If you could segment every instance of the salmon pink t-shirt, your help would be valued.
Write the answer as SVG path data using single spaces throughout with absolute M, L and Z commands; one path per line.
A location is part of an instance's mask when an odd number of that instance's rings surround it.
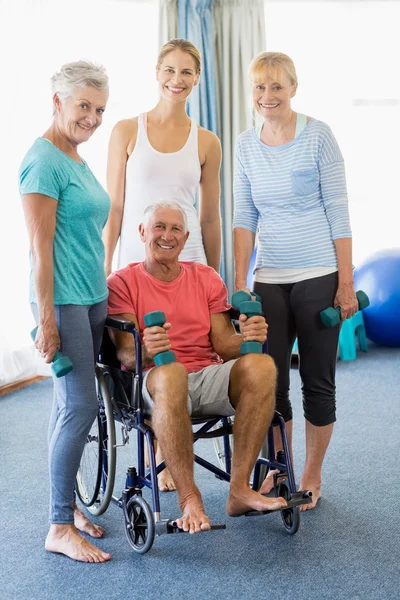
M 228 311 L 230 307 L 227 289 L 219 275 L 210 267 L 195 262 L 180 262 L 181 272 L 173 282 L 160 281 L 146 271 L 142 263 L 133 263 L 109 276 L 107 281 L 109 289 L 108 312 L 110 316 L 129 312 L 137 317 L 141 335 L 145 326 L 143 316 L 149 312 L 162 310 L 165 314 L 167 322 L 172 325 L 168 332 L 171 348 L 176 354 L 177 361 L 183 364 L 189 372 L 196 372 L 209 365 L 221 363 L 222 359 L 214 352 L 210 339 L 211 315 Z

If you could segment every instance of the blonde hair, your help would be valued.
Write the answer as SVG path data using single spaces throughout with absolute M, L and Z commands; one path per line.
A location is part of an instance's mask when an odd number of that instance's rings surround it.
M 159 69 L 162 62 L 166 55 L 173 51 L 178 49 L 190 55 L 193 60 L 195 64 L 195 69 L 197 74 L 201 74 L 201 58 L 200 53 L 196 47 L 189 41 L 184 39 L 179 38 L 175 38 L 170 40 L 165 44 L 162 47 L 158 56 L 156 68 Z
M 265 71 L 268 70 L 276 74 L 283 71 L 287 74 L 292 85 L 297 84 L 297 76 L 294 64 L 291 58 L 285 54 L 277 52 L 263 52 L 254 58 L 250 64 L 248 73 L 251 81 L 259 81 L 265 75 Z

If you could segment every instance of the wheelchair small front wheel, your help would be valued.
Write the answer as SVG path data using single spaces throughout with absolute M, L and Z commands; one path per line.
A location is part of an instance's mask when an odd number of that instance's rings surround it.
M 136 553 L 143 554 L 149 551 L 154 543 L 155 533 L 155 525 L 154 516 L 147 502 L 141 496 L 135 495 L 131 497 L 126 506 L 126 511 L 128 519 L 125 525 L 125 530 L 129 544 Z
M 281 515 L 285 529 L 290 535 L 294 535 L 298 531 L 300 523 L 300 510 L 299 506 L 298 506 L 287 509 L 283 509 L 281 512 Z M 283 480 L 280 484 L 278 490 L 278 496 L 283 497 L 287 501 L 291 501 L 291 494 L 287 480 Z

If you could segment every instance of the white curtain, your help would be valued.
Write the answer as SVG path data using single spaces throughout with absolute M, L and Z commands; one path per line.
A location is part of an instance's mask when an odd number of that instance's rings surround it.
M 250 96 L 250 86 L 247 73 L 249 64 L 254 56 L 265 50 L 264 0 L 216 0 L 214 8 L 214 20 L 216 59 L 216 73 L 219 135 L 222 144 L 223 154 L 221 177 L 222 189 L 221 208 L 223 232 L 223 270 L 224 278 L 230 293 L 233 292 L 234 271 L 232 225 L 233 213 L 233 198 L 232 185 L 234 165 L 234 152 L 235 142 L 239 134 L 254 125 L 252 114 Z
M 159 0 L 159 45 L 160 49 L 168 40 L 178 37 L 178 0 Z
M 0 301 L 0 386 L 34 375 L 48 372 L 35 351 L 29 335 L 34 323 L 28 302 L 28 242 L 18 189 L 18 171 L 21 160 L 36 138 L 42 135 L 51 122 L 52 106 L 49 79 L 63 63 L 81 59 L 87 59 L 105 66 L 110 78 L 110 97 L 101 128 L 80 150 L 98 179 L 104 186 L 108 143 L 111 130 L 118 120 L 131 117 L 150 108 L 157 100 L 157 86 L 155 78 L 155 67 L 158 50 L 158 3 L 154 1 L 85 0 L 79 3 L 73 0 L 0 0 L 0 59 L 3 85 L 0 96 L 0 130 L 2 141 L 0 148 L 1 182 L 0 257 L 1 286 Z

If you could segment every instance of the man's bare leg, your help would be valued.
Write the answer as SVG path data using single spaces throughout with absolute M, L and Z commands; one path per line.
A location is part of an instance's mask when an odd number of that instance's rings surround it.
M 259 491 L 263 494 L 268 494 L 272 490 L 274 486 L 274 482 L 273 475 L 278 471 L 273 470 L 268 472 L 267 476 L 261 486 Z M 279 450 L 283 450 L 283 444 L 280 430 L 281 429 L 277 426 L 273 428 L 275 453 L 276 451 L 276 454 Z M 289 446 L 291 454 L 292 460 L 292 466 L 293 464 L 292 441 L 292 431 L 293 421 L 291 420 L 285 423 Z
M 238 516 L 250 510 L 274 510 L 286 505 L 286 501 L 282 498 L 267 498 L 250 488 L 249 482 L 251 473 L 273 417 L 275 403 L 276 369 L 272 358 L 266 355 L 250 354 L 240 358 L 232 368 L 230 376 L 229 397 L 236 411 L 234 423 L 234 450 L 232 464 L 232 473 L 229 496 L 227 502 L 227 513 L 231 516 Z
M 186 369 L 180 363 L 174 363 L 154 368 L 150 373 L 147 380 L 147 387 L 154 402 L 154 406 L 152 420 L 153 426 L 177 489 L 179 502 L 182 512 L 182 517 L 176 520 L 178 527 L 191 533 L 196 533 L 210 529 L 210 522 L 205 513 L 200 493 L 194 482 L 194 465 L 192 431 L 191 422 L 187 410 L 188 378 Z
M 95 563 L 105 562 L 111 559 L 111 554 L 105 553 L 89 542 L 86 538 L 82 536 L 73 524 L 52 524 L 48 533 L 45 544 L 45 549 L 51 552 L 64 554 L 74 560 L 82 562 Z
M 172 477 L 169 470 L 167 466 L 158 476 L 158 480 L 159 490 L 165 492 L 171 491 L 175 491 L 176 487 Z M 157 465 L 164 461 L 163 453 L 157 439 L 154 439 L 154 447 L 156 454 L 156 465 Z M 148 469 L 150 466 L 150 462 L 148 452 L 148 447 L 146 443 L 144 447 L 145 451 L 145 467 Z M 149 420 L 145 419 L 145 423 L 151 426 L 152 422 Z
M 160 491 L 167 492 L 176 490 L 176 487 L 174 481 L 167 465 L 166 467 L 158 476 L 158 483 Z M 160 443 L 157 447 L 156 458 L 156 463 L 157 465 L 164 461 L 164 457 Z
M 310 490 L 312 493 L 312 503 L 303 505 L 299 509 L 303 511 L 315 508 L 321 495 L 322 469 L 323 460 L 331 438 L 334 424 L 323 426 L 315 426 L 306 420 L 306 460 L 304 470 L 301 478 L 300 485 L 300 489 Z

